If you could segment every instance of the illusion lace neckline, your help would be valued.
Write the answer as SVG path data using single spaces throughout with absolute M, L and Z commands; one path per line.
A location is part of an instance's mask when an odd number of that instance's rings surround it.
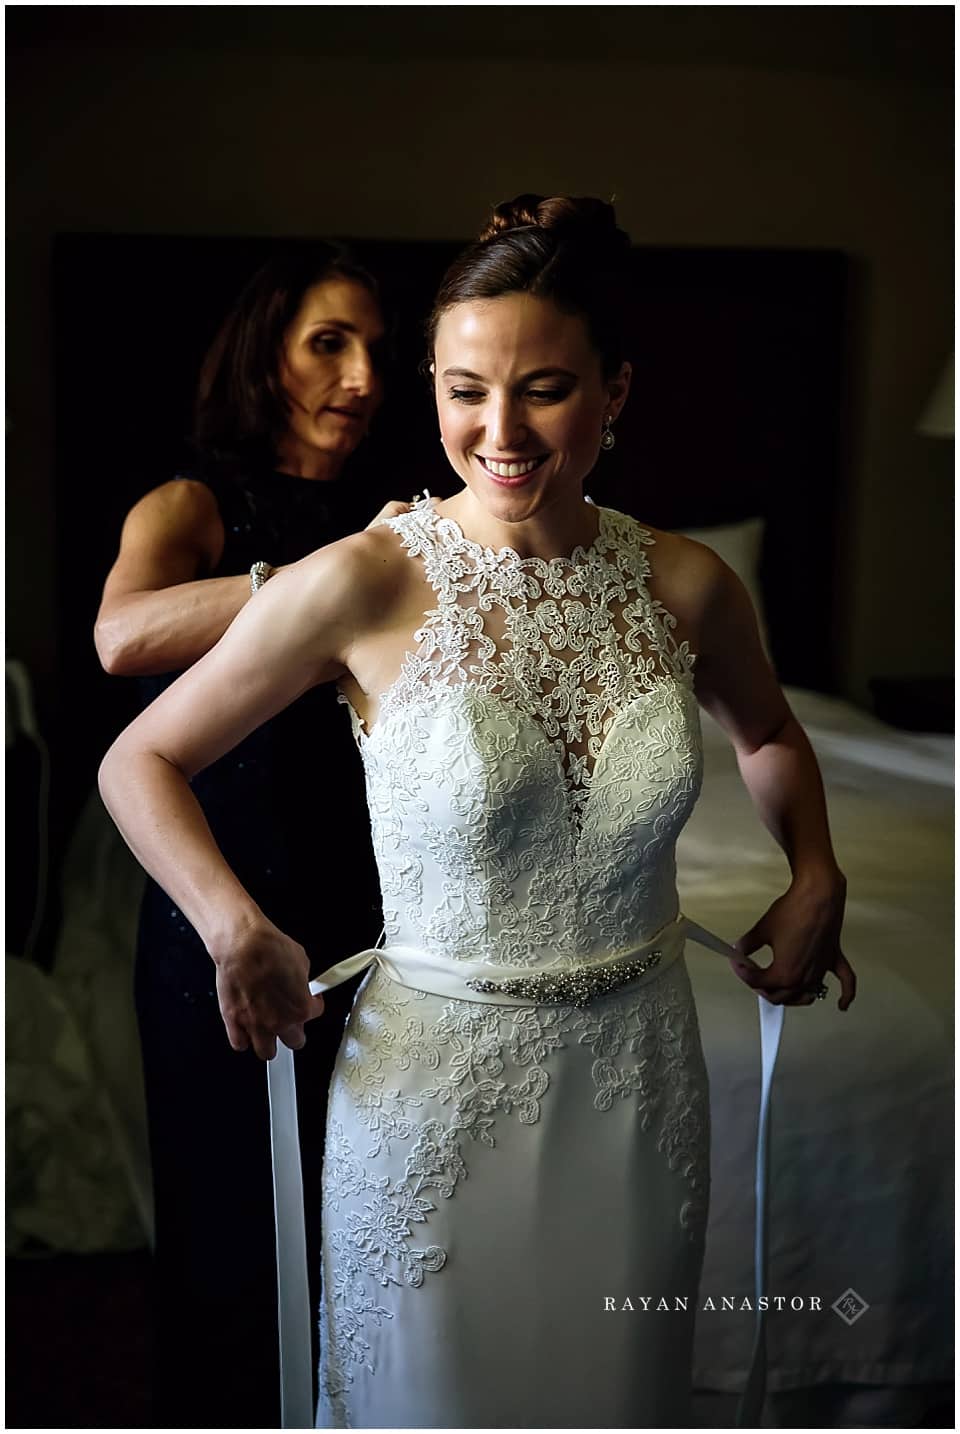
M 578 544 L 570 555 L 547 558 L 536 556 L 524 557 L 515 549 L 507 545 L 496 548 L 485 545 L 467 537 L 458 521 L 454 518 L 437 512 L 428 494 L 422 501 L 423 510 L 438 536 L 451 538 L 456 546 L 484 566 L 507 563 L 515 567 L 529 567 L 536 571 L 545 569 L 577 567 L 595 560 L 609 547 L 605 509 L 594 504 L 598 517 L 598 531 L 590 544 Z

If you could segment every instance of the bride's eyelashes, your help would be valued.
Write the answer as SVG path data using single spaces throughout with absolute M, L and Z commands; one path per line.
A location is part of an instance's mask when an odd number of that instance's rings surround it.
M 550 403 L 560 402 L 570 395 L 571 389 L 536 389 L 527 391 L 526 397 L 537 402 Z M 486 394 L 478 390 L 456 388 L 449 390 L 447 397 L 462 403 L 474 404 L 482 401 Z

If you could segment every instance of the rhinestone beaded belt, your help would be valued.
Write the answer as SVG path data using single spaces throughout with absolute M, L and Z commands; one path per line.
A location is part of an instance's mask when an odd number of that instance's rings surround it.
M 660 975 L 682 955 L 688 920 L 681 915 L 661 928 L 646 941 L 618 955 L 565 969 L 551 969 L 527 972 L 482 962 L 455 962 L 422 949 L 393 944 L 360 952 L 325 972 L 310 984 L 315 993 L 329 990 L 375 963 L 388 978 L 410 988 L 451 999 L 471 999 L 492 1004 L 560 1004 L 579 1008 L 630 983 Z
M 560 973 L 544 972 L 497 981 L 486 979 L 467 979 L 464 984 L 468 989 L 485 994 L 500 994 L 541 1003 L 557 1003 L 582 1008 L 598 997 L 619 989 L 658 965 L 663 955 L 662 950 L 656 949 L 643 957 L 626 957 L 599 967 L 587 967 Z

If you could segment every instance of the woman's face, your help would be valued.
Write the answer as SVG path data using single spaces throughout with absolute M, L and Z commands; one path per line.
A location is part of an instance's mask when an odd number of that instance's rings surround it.
M 294 319 L 288 327 L 280 355 L 280 379 L 289 403 L 289 427 L 281 445 L 281 458 L 298 463 L 305 476 L 326 476 L 331 467 L 335 470 L 360 442 L 382 397 L 381 362 L 384 328 L 377 300 L 362 283 L 336 275 L 309 288 Z
M 626 363 L 614 380 L 603 380 L 601 361 L 582 318 L 561 312 L 552 301 L 517 292 L 491 300 L 463 302 L 445 311 L 437 327 L 434 356 L 435 389 L 442 439 L 449 461 L 472 493 L 492 515 L 506 522 L 520 521 L 559 499 L 582 496 L 582 482 L 596 463 L 605 415 L 616 418 L 629 389 L 630 367 Z

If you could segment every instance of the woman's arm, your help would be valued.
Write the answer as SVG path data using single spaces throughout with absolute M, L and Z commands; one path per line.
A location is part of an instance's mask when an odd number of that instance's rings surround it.
M 270 923 L 230 869 L 214 841 L 188 779 L 233 748 L 243 738 L 314 685 L 335 679 L 346 670 L 354 638 L 384 607 L 384 536 L 370 533 L 343 540 L 313 554 L 273 578 L 247 603 L 222 638 L 118 737 L 101 764 L 99 780 L 103 800 L 135 856 L 188 917 L 216 964 L 221 1008 L 232 1046 L 241 1050 L 250 1042 L 264 1059 L 273 1053 L 278 1032 L 293 1045 L 302 1044 L 302 1023 L 323 1008 L 308 992 L 306 953 Z M 318 749 L 315 761 L 329 760 L 330 755 Z
M 738 972 L 772 1001 L 808 1004 L 825 971 L 834 969 L 841 983 L 840 1010 L 846 1010 L 856 995 L 856 979 L 839 946 L 847 884 L 832 849 L 822 777 L 810 743 L 788 704 L 762 648 L 752 604 L 739 578 L 716 558 L 704 587 L 695 688 L 700 704 L 724 728 L 734 747 L 740 772 L 760 819 L 786 854 L 793 878 L 790 888 L 737 944 L 745 956 L 767 944 L 774 950 L 774 962 L 761 973 L 750 962 Z
M 215 498 L 207 485 L 191 480 L 176 480 L 151 491 L 133 507 L 124 524 L 119 555 L 106 581 L 94 631 L 94 641 L 103 669 L 114 676 L 149 676 L 182 670 L 192 665 L 216 643 L 251 596 L 249 575 L 195 579 L 218 564 L 223 550 L 224 530 Z M 408 510 L 408 503 L 388 502 L 369 526 Z
M 95 645 L 104 670 L 115 675 L 133 676 L 165 673 L 188 667 L 213 646 L 251 595 L 248 575 L 195 580 L 218 563 L 225 538 L 216 499 L 205 484 L 181 479 L 163 485 L 141 498 L 128 515 L 123 527 L 119 555 L 106 581 L 94 632 Z

